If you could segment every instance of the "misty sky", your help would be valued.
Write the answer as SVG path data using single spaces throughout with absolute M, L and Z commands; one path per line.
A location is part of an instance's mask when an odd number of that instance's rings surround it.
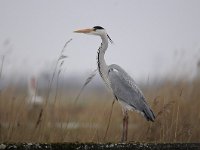
M 110 45 L 106 55 L 107 64 L 115 63 L 122 67 L 136 79 L 145 79 L 153 77 L 166 75 L 170 72 L 177 74 L 184 72 L 194 74 L 196 70 L 196 64 L 200 56 L 200 0 L 157 0 L 103 0 L 99 1 L 91 0 L 58 0 L 60 1 L 52 0 L 16 0 L 0 0 L 0 56 L 5 55 L 4 74 L 11 74 L 15 72 L 25 72 L 31 74 L 38 74 L 43 70 L 51 68 L 55 62 L 65 42 L 71 38 L 73 39 L 66 49 L 65 54 L 70 57 L 65 61 L 64 69 L 66 73 L 73 73 L 80 74 L 91 71 L 96 68 L 96 53 L 101 41 L 99 37 L 73 33 L 74 30 L 99 25 L 105 28 L 115 44 Z

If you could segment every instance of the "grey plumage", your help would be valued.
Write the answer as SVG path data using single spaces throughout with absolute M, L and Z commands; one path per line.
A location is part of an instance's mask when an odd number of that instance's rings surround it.
M 139 89 L 134 81 L 120 66 L 113 64 L 109 66 L 108 75 L 113 93 L 118 100 L 122 102 L 123 105 L 124 103 L 125 109 L 129 109 L 133 110 L 133 109 L 142 113 L 143 116 L 149 121 L 154 121 L 155 117 L 155 115 L 147 104 L 144 96 L 140 89 Z
M 108 47 L 108 39 L 112 44 L 113 42 L 106 32 L 107 31 L 103 28 L 99 26 L 96 26 L 91 29 L 85 29 L 74 31 L 77 33 L 82 33 L 87 34 L 96 35 L 101 37 L 102 41 L 101 45 L 98 50 L 97 57 L 98 70 L 101 77 L 107 86 L 113 93 L 113 94 L 118 101 L 122 104 L 123 114 L 124 115 L 123 122 L 123 129 L 122 136 L 121 140 L 122 142 L 127 140 L 128 130 L 128 110 L 135 110 L 139 112 L 149 121 L 154 121 L 155 117 L 153 112 L 148 105 L 143 94 L 137 86 L 133 79 L 123 70 L 120 66 L 113 64 L 109 66 L 106 63 L 104 57 L 106 51 Z

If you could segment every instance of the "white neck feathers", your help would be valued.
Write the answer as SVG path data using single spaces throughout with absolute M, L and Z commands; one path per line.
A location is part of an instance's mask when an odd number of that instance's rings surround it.
M 101 37 L 102 41 L 101 45 L 98 50 L 97 55 L 97 59 L 98 69 L 99 73 L 103 80 L 109 88 L 108 72 L 108 67 L 105 61 L 104 56 L 106 51 L 108 47 L 108 39 L 107 35 L 102 35 Z

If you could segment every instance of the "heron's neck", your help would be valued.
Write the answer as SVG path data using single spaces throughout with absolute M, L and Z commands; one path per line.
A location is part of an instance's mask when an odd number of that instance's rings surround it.
M 102 41 L 101 45 L 98 50 L 97 54 L 97 58 L 98 70 L 100 74 L 100 75 L 106 84 L 109 85 L 108 74 L 108 67 L 105 61 L 105 60 L 104 56 L 106 51 L 108 47 L 108 39 L 106 35 L 105 36 L 101 36 Z

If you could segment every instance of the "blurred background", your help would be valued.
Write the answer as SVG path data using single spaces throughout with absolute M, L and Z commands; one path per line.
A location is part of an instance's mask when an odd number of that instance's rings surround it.
M 9 0 L 0 0 L 0 141 L 62 142 L 67 141 L 101 141 L 120 141 L 122 117 L 120 105 L 115 102 L 111 119 L 109 124 L 108 117 L 112 108 L 111 105 L 113 98 L 101 80 L 98 74 L 93 72 L 97 67 L 96 62 L 97 50 L 101 41 L 99 37 L 74 34 L 74 30 L 100 25 L 106 29 L 114 44 L 110 44 L 106 56 L 107 64 L 117 63 L 130 74 L 145 94 L 157 117 L 156 123 L 146 122 L 141 116 L 134 112 L 130 112 L 130 126 L 129 141 L 184 142 L 199 142 L 200 136 L 200 129 L 198 125 L 200 121 L 200 114 L 198 110 L 200 106 L 199 98 L 200 58 L 200 0 L 176 0 L 126 1 L 110 0 L 97 1 L 87 0 L 83 1 L 73 0 L 62 0 L 58 1 L 48 0 L 41 1 L 37 0 L 28 1 L 22 0 L 15 1 Z M 95 75 L 87 86 L 79 93 L 87 78 Z M 107 136 L 105 132 L 108 125 L 110 124 Z M 143 131 L 137 131 L 143 126 Z M 68 40 L 70 42 L 63 48 Z

